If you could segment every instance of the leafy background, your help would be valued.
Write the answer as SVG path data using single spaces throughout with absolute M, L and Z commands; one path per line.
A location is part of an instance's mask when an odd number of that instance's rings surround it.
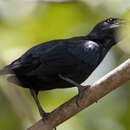
M 92 29 L 95 24 L 104 19 L 110 17 L 118 17 L 126 19 L 130 21 L 130 0 L 92 0 L 72 1 L 56 3 L 54 2 L 46 2 L 30 0 L 23 1 L 21 0 L 0 0 L 0 63 L 0 68 L 7 64 L 8 64 L 23 54 L 27 50 L 31 47 L 40 43 L 51 40 L 58 39 L 69 38 L 74 36 L 78 36 L 87 35 L 90 30 Z M 117 130 L 130 130 L 130 86 L 130 81 L 124 85 L 126 87 L 121 87 L 110 94 L 106 96 L 97 103 L 86 109 L 81 112 L 56 128 L 59 130 Z M 33 100 L 28 90 L 14 85 L 6 81 L 7 76 L 2 76 L 0 79 L 0 130 L 24 130 L 36 122 L 40 117 L 36 105 Z M 99 66 L 84 84 L 90 84 L 97 80 L 102 76 L 120 64 L 127 59 L 130 55 L 130 22 L 129 22 L 119 33 L 118 37 L 124 37 L 122 41 L 111 50 Z M 41 92 L 39 96 L 40 101 L 43 107 L 47 112 L 51 111 L 78 93 L 76 88 L 71 88 L 73 89 L 56 90 Z

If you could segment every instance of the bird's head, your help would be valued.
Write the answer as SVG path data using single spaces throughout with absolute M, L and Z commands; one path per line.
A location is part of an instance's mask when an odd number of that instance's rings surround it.
M 109 19 L 104 19 L 106 20 L 102 21 L 95 26 L 93 30 L 92 30 L 88 36 L 90 36 L 92 40 L 100 41 L 103 45 L 104 43 L 104 46 L 110 46 L 110 47 L 115 44 L 119 41 L 117 37 L 116 38 L 116 33 L 121 26 L 124 25 L 124 24 L 126 21 L 122 19 L 118 18 L 107 18 Z

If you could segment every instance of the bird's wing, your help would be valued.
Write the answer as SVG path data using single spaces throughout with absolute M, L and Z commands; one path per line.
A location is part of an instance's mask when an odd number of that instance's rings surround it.
M 79 65 L 77 58 L 68 52 L 66 40 L 64 42 L 62 39 L 62 43 L 59 39 L 59 41 L 55 41 L 55 43 L 54 44 L 50 42 L 49 43 L 45 43 L 35 47 L 26 52 L 24 55 L 12 63 L 10 66 L 13 71 L 15 71 L 15 73 L 26 74 L 33 74 L 38 73 L 51 74 L 66 73 L 71 71 L 78 63 Z
M 46 54 L 48 51 L 49 50 L 53 47 L 52 43 L 53 43 L 53 41 L 51 42 L 47 42 L 43 44 L 43 43 L 33 47 L 26 52 L 19 58 L 11 63 L 8 67 L 16 73 L 19 72 L 17 73 L 21 72 L 21 74 L 24 73 L 34 70 L 41 64 L 40 59 L 42 57 L 46 56 Z
M 36 69 L 40 64 L 40 59 L 39 61 L 38 57 L 33 57 L 33 55 L 29 54 L 31 55 L 26 55 L 24 58 L 23 56 L 11 63 L 9 66 L 11 69 L 12 70 L 16 73 L 18 73 L 16 72 L 23 74 L 21 73 L 25 73 L 34 70 L 32 69 Z
M 67 74 L 74 70 L 76 68 L 80 61 L 77 57 L 68 52 L 68 45 L 66 44 L 69 44 L 66 40 L 65 41 L 61 41 L 64 43 L 54 46 L 47 51 L 46 54 L 42 55 L 40 59 L 41 64 L 37 70 L 35 71 L 41 71 L 42 69 L 42 73 L 46 74 L 47 75 L 66 74 L 65 73 Z
M 52 47 L 44 56 L 41 56 L 40 60 L 42 64 L 41 64 L 37 70 L 38 71 L 42 70 L 41 74 L 42 73 L 49 75 L 64 74 L 68 74 L 72 72 L 76 72 L 78 71 L 77 69 L 78 67 L 86 64 L 86 67 L 89 66 L 95 67 L 96 66 L 100 63 L 101 57 L 101 49 L 99 45 L 95 42 L 87 40 L 78 39 L 77 41 L 68 39 L 69 40 L 62 40 L 62 44 L 57 44 L 57 45 Z

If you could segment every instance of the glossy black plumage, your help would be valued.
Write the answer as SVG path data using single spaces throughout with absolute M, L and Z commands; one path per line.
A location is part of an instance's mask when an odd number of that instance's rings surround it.
M 27 88 L 31 88 L 37 92 L 40 90 L 48 90 L 58 88 L 64 88 L 75 87 L 72 84 L 60 78 L 59 75 L 60 74 L 74 81 L 79 84 L 80 84 L 87 79 L 90 74 L 92 73 L 102 60 L 107 53 L 111 47 L 117 43 L 116 35 L 115 34 L 120 25 L 124 21 L 118 18 L 110 18 L 103 21 L 96 25 L 94 29 L 86 36 L 70 38 L 70 39 L 53 40 L 36 46 L 30 49 L 22 56 L 18 59 L 7 66 L 2 70 L 0 71 L 0 75 L 9 73 L 16 74 L 8 78 L 9 81 L 15 83 L 15 76 L 16 76 L 20 83 L 16 83 L 23 87 Z
M 64 75 L 64 76 L 72 79 L 76 82 L 81 83 L 85 80 L 96 67 L 100 62 L 104 56 L 107 52 L 104 48 L 98 45 L 97 43 L 83 39 L 73 42 L 74 38 L 73 40 L 68 39 L 66 40 L 58 40 L 42 44 L 35 47 L 31 49 L 26 53 L 19 59 L 14 62 L 9 66 L 15 73 L 17 77 L 21 82 L 21 85 L 24 87 L 33 88 L 37 90 L 45 90 L 57 88 L 62 88 L 73 87 L 73 85 L 59 78 L 58 74 L 60 74 Z

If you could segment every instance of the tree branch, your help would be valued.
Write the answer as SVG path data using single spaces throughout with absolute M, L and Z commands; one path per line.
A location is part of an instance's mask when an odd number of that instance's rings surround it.
M 79 105 L 76 104 L 76 100 L 77 100 L 78 96 L 76 96 L 71 99 L 50 113 L 50 114 L 45 122 L 42 120 L 40 120 L 35 124 L 31 127 L 26 130 L 51 130 L 57 126 L 62 123 L 66 120 L 73 116 L 77 113 L 94 103 L 94 102 L 99 100 L 100 98 L 104 97 L 104 96 L 120 86 L 129 80 L 130 80 L 130 58 L 118 67 L 112 71 L 96 82 L 88 89 L 82 92 L 82 96 L 78 101 L 79 101 Z

